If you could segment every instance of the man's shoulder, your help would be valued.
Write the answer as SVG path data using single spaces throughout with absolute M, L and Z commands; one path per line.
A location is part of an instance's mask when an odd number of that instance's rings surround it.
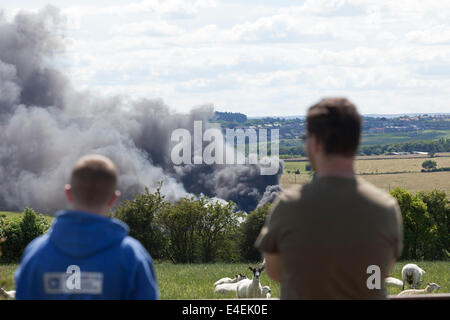
M 298 202 L 301 197 L 303 186 L 301 185 L 295 185 L 284 189 L 280 194 L 279 197 L 279 201 L 282 202 L 287 203 Z
M 123 252 L 126 258 L 127 259 L 132 258 L 136 260 L 146 260 L 150 259 L 151 261 L 151 257 L 150 255 L 142 244 L 136 239 L 130 236 L 127 236 L 122 239 L 120 246 L 121 251 Z
M 35 256 L 38 255 L 47 249 L 50 244 L 49 237 L 50 236 L 46 233 L 34 239 L 27 245 L 23 254 L 24 259 L 31 256 Z
M 391 207 L 397 203 L 396 199 L 390 194 L 384 190 L 375 186 L 375 185 L 360 177 L 357 177 L 358 188 L 358 192 L 372 202 L 382 207 Z

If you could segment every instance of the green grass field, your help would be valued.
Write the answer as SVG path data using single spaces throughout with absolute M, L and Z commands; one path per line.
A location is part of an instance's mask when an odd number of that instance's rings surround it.
M 12 219 L 17 219 L 22 218 L 23 214 L 23 212 L 16 212 L 4 211 L 0 211 L 0 218 L 5 217 L 3 218 Z M 43 216 L 51 222 L 54 218 L 53 216 L 45 215 Z
M 155 269 L 160 291 L 161 299 L 186 299 L 190 300 L 205 299 L 232 299 L 236 297 L 233 293 L 227 294 L 215 295 L 213 283 L 223 277 L 232 277 L 238 273 L 244 273 L 251 279 L 251 272 L 248 268 L 249 264 L 240 263 L 234 264 L 184 264 L 160 263 L 156 262 Z M 426 271 L 421 287 L 424 288 L 427 282 L 433 282 L 438 283 L 441 287 L 439 293 L 450 293 L 450 262 L 446 261 L 437 261 L 433 262 L 425 261 L 413 262 L 417 264 Z M 14 285 L 13 274 L 18 265 L 10 264 L 8 265 L 0 265 L 0 286 L 8 290 L 14 290 Z M 261 276 L 261 284 L 270 286 L 272 291 L 271 294 L 273 298 L 279 298 L 280 294 L 280 288 L 279 284 L 269 279 L 264 271 Z M 408 262 L 398 262 L 395 265 L 391 276 L 401 279 L 401 269 Z M 390 295 L 398 294 L 402 288 L 387 288 Z

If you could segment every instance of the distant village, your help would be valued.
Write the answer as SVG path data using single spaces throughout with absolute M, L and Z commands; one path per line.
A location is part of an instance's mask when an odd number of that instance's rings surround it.
M 445 136 L 450 133 L 450 114 L 424 114 L 411 116 L 363 116 L 363 137 L 371 139 L 360 145 L 359 154 L 366 155 L 378 154 L 393 155 L 422 154 L 431 156 L 436 152 L 448 152 L 450 139 L 440 140 L 434 143 L 424 141 L 434 141 L 440 136 Z M 305 154 L 300 140 L 306 129 L 305 117 L 278 117 L 248 118 L 245 114 L 229 112 L 215 112 L 214 116 L 210 121 L 219 124 L 223 131 L 227 129 L 267 129 L 270 136 L 270 129 L 279 129 L 280 154 L 288 156 L 301 155 Z M 391 145 L 397 141 L 406 141 L 403 145 Z M 403 140 L 398 137 L 408 137 Z M 411 144 L 407 141 L 416 141 Z
M 384 117 L 373 117 L 363 116 L 363 133 L 382 133 L 405 132 L 431 130 L 450 130 L 450 114 L 432 115 L 423 114 L 425 115 L 393 117 L 392 118 Z M 305 117 L 293 118 L 269 117 L 257 119 L 250 119 L 245 115 L 241 113 L 223 112 L 216 112 L 212 122 L 216 122 L 220 123 L 222 128 L 243 129 L 279 129 L 280 139 L 299 139 L 305 131 Z

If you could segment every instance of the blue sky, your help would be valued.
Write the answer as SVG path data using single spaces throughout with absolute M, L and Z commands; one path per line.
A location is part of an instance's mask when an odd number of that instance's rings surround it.
M 308 106 L 325 96 L 345 96 L 357 104 L 363 114 L 450 112 L 450 1 L 428 1 L 402 0 L 391 1 L 365 0 L 246 1 L 192 0 L 162 0 L 96 1 L 64 0 L 64 4 L 53 2 L 66 17 L 66 53 L 56 54 L 55 63 L 67 72 L 76 87 L 95 91 L 102 95 L 124 94 L 135 97 L 162 98 L 172 109 L 182 112 L 206 103 L 215 105 L 217 110 L 241 112 L 251 116 L 280 115 L 303 115 Z M 25 1 L 15 0 L 0 5 L 8 19 L 20 10 L 35 11 L 45 6 L 49 1 Z

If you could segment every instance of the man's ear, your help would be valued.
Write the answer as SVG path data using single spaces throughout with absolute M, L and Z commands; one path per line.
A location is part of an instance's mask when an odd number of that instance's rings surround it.
M 110 199 L 107 204 L 109 206 L 107 207 L 112 207 L 118 198 L 120 197 L 121 193 L 119 190 L 116 190 Z
M 322 146 L 319 141 L 315 135 L 310 135 L 309 139 L 311 139 L 311 144 L 313 152 L 316 154 L 322 151 Z
M 66 184 L 64 190 L 65 188 L 65 192 L 66 198 L 69 203 L 73 203 L 73 199 L 72 188 L 70 184 Z

